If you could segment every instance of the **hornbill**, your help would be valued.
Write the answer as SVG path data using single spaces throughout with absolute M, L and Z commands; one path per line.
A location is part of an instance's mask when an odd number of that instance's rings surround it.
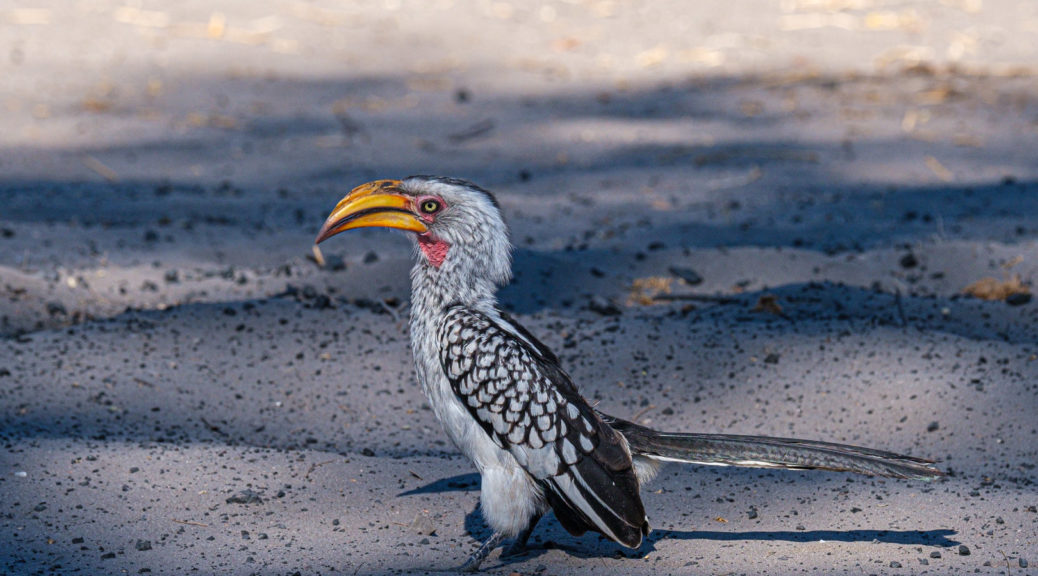
M 740 435 L 660 432 L 598 411 L 584 399 L 554 353 L 497 305 L 496 290 L 511 279 L 511 244 L 499 205 L 491 193 L 469 182 L 446 177 L 414 176 L 399 180 L 379 180 L 356 187 L 338 203 L 319 232 L 315 244 L 346 230 L 364 227 L 386 227 L 408 231 L 415 242 L 410 323 L 410 338 L 417 378 L 443 428 L 458 449 L 474 462 L 481 475 L 481 510 L 493 533 L 461 567 L 473 572 L 506 537 L 514 540 L 503 556 L 521 553 L 536 523 L 550 509 L 566 530 L 577 536 L 593 530 L 626 547 L 637 548 L 650 530 L 639 487 L 652 478 L 664 462 L 768 468 L 835 470 L 890 477 L 924 479 L 941 475 L 931 461 L 874 449 L 816 441 Z

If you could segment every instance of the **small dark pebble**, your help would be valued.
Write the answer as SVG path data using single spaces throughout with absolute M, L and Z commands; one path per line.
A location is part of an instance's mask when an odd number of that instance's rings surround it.
M 325 256 L 325 265 L 327 269 L 337 272 L 346 270 L 347 265 L 344 259 L 338 255 L 331 254 Z
M 1018 564 L 1020 568 L 1027 568 L 1028 566 L 1028 562 L 1025 558 L 1021 558 L 1018 560 Z
M 605 272 L 604 272 L 600 269 L 596 267 L 592 267 L 590 270 L 591 275 L 595 277 L 600 278 L 605 276 Z
M 80 537 L 76 537 L 71 540 L 72 545 L 73 544 L 80 544 L 84 542 L 84 538 Z
M 245 504 L 262 503 L 263 499 L 259 494 L 249 489 L 245 489 L 227 498 L 225 503 L 238 504 Z
M 131 467 L 129 470 L 130 473 L 136 473 L 140 471 L 139 467 L 133 466 L 135 467 Z
M 778 364 L 780 359 L 780 355 L 775 353 L 769 353 L 764 359 L 765 364 Z
M 965 545 L 959 545 L 958 550 L 958 554 L 964 556 L 970 555 L 971 553 L 970 549 Z
M 932 551 L 929 556 L 929 557 L 934 559 L 938 559 L 942 557 L 942 555 L 940 551 Z
M 798 531 L 805 531 L 806 529 L 806 527 L 801 524 L 799 524 L 794 528 Z
M 850 510 L 851 513 L 857 513 L 862 511 L 862 509 L 858 507 L 852 507 Z
M 101 558 L 106 560 L 109 559 L 114 559 L 117 555 L 113 552 L 109 552 L 102 555 Z
M 621 309 L 613 302 L 601 296 L 596 295 L 591 298 L 588 304 L 588 309 L 603 316 L 614 316 L 621 315 L 622 313 Z
M 0 230 L 0 234 L 4 238 L 10 238 L 14 236 L 15 232 L 12 230 L 8 228 L 3 228 L 1 229 Z
M 917 258 L 912 253 L 908 253 L 901 258 L 899 262 L 902 267 L 908 269 L 916 267 L 919 263 Z
M 45 502 L 44 502 L 37 505 L 33 508 L 34 511 L 39 512 L 45 511 L 47 508 L 47 506 Z
M 378 254 L 373 251 L 369 251 L 363 258 L 363 263 L 367 264 L 371 264 L 373 263 L 378 262 L 379 258 Z
M 233 307 L 225 307 L 223 310 L 223 314 L 227 316 L 234 316 L 238 313 L 237 312 Z
M 902 566 L 900 562 L 896 561 L 891 561 L 888 565 L 892 568 L 902 568 Z
M 754 519 L 758 518 L 758 511 L 755 507 L 751 507 L 748 512 L 748 519 Z
M 152 230 L 147 230 L 144 235 L 144 241 L 150 243 L 157 242 L 159 238 L 158 233 Z
M 51 301 L 46 304 L 47 313 L 51 316 L 67 316 L 67 309 L 61 302 L 57 301 Z
M 256 537 L 260 540 L 264 540 L 269 539 L 269 535 L 266 533 L 259 533 Z
M 675 412 L 673 408 L 669 406 L 667 407 L 666 407 L 661 410 L 661 414 L 666 415 L 673 415 Z
M 250 532 L 247 530 L 241 530 L 241 536 L 243 540 L 250 540 L 251 538 Z
M 926 427 L 927 432 L 933 432 L 939 429 L 939 422 L 935 421 L 932 421 L 932 422 L 928 424 L 927 429 Z
M 164 280 L 168 283 L 179 283 L 179 274 L 177 270 L 172 269 L 166 271 L 164 275 Z
M 920 565 L 925 565 L 923 566 L 929 565 L 929 563 L 928 559 L 924 558 L 920 558 L 919 561 Z
M 671 266 L 667 269 L 671 274 L 680 278 L 685 281 L 685 283 L 691 286 L 700 285 L 703 281 L 703 277 L 693 269 L 686 267 Z
M 138 551 L 147 551 L 152 549 L 152 544 L 150 540 L 137 540 L 135 544 L 135 549 Z
M 1005 301 L 1008 305 L 1013 306 L 1018 306 L 1026 304 L 1030 302 L 1033 296 L 1029 293 L 1015 293 L 1008 296 Z
M 374 457 L 375 455 L 374 451 L 371 449 L 366 447 L 364 448 L 363 448 L 361 452 L 363 456 L 370 457 Z
M 333 526 L 339 526 L 340 524 L 340 520 L 338 519 L 333 519 L 331 523 L 332 523 Z

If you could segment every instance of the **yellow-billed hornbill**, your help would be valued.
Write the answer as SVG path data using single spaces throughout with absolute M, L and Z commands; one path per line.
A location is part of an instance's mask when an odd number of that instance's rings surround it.
M 338 203 L 315 239 L 318 243 L 342 231 L 363 227 L 387 227 L 409 231 L 417 247 L 412 273 L 411 342 L 417 376 L 439 421 L 458 449 L 474 462 L 481 475 L 481 509 L 493 533 L 461 568 L 474 571 L 503 538 L 515 539 L 505 555 L 521 552 L 537 521 L 550 509 L 569 532 L 578 536 L 592 529 L 629 548 L 637 548 L 650 529 L 640 494 L 640 485 L 654 477 L 662 461 L 767 468 L 835 470 L 901 478 L 931 478 L 941 474 L 930 461 L 868 448 L 805 440 L 734 435 L 660 432 L 597 411 L 583 398 L 554 353 L 497 306 L 496 290 L 511 279 L 511 246 L 499 206 L 490 192 L 463 180 L 416 175 L 402 180 L 379 180 L 355 188 Z

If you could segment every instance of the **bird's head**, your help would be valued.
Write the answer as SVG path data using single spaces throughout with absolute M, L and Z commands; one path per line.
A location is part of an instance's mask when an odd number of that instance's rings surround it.
M 364 227 L 394 228 L 410 232 L 419 247 L 419 263 L 434 269 L 449 271 L 457 277 L 469 277 L 474 281 L 484 280 L 494 284 L 504 284 L 511 278 L 511 248 L 506 227 L 495 199 L 491 193 L 467 181 L 449 178 L 425 176 L 412 176 L 401 180 L 378 180 L 356 187 L 338 203 L 323 225 L 315 241 L 319 243 L 343 231 Z

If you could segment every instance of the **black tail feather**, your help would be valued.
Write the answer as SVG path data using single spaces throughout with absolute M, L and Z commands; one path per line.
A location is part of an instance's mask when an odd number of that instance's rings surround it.
M 853 472 L 868 475 L 916 479 L 930 479 L 943 475 L 929 460 L 868 448 L 826 442 L 762 436 L 660 432 L 614 417 L 604 416 L 605 421 L 624 435 L 633 454 L 645 456 L 656 460 L 715 465 L 768 468 L 801 469 L 816 469 Z

